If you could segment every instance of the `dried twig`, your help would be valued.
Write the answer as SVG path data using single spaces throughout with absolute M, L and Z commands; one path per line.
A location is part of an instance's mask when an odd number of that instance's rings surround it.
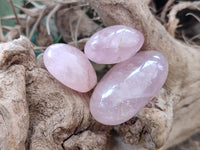
M 73 10 L 80 9 L 80 7 L 86 7 L 89 6 L 89 3 L 80 4 L 80 5 L 72 6 L 68 8 L 63 8 L 61 10 L 59 10 L 60 12 L 59 13 L 61 13 L 62 16 L 63 14 L 67 13 L 67 11 L 74 9 Z M 61 13 L 62 12 L 62 13 Z
M 164 7 L 162 12 L 161 15 L 161 19 L 165 24 L 165 17 L 167 13 L 167 11 L 168 11 L 170 6 L 174 3 L 175 0 L 169 0 Z
M 70 30 L 72 41 L 75 41 L 74 36 L 75 38 L 73 30 L 72 21 L 71 16 L 69 19 L 69 24 Z
M 2 16 L 1 20 L 11 20 L 16 19 L 15 15 L 11 15 L 3 17 Z M 18 18 L 21 19 L 26 19 L 26 16 L 28 15 L 24 14 L 18 14 Z
M 47 6 L 42 5 L 39 7 L 29 9 L 21 7 L 22 6 L 15 5 L 14 6 L 22 11 L 28 15 L 32 17 L 38 17 L 46 7 Z
M 14 28 L 10 26 L 2 26 L 2 29 L 8 31 L 12 30 Z
M 77 24 L 75 29 L 75 33 L 74 36 L 75 34 L 74 40 L 75 46 L 78 47 L 78 42 L 77 44 L 78 40 L 77 42 L 78 36 L 78 31 L 80 24 L 83 14 L 82 13 L 79 17 L 78 22 L 77 20 Z
M 191 38 L 192 41 L 196 39 L 200 39 L 200 34 L 198 34 L 194 36 Z
M 192 15 L 190 16 L 193 16 L 199 23 L 200 21 L 200 17 L 199 17 L 196 15 L 192 13 L 187 13 L 186 16 Z
M 2 28 L 1 23 L 1 17 L 0 20 L 0 42 L 4 41 L 5 39 L 5 37 L 4 37 Z
M 10 3 L 15 16 L 17 23 L 20 24 L 20 23 L 17 12 L 16 11 L 13 3 L 12 0 L 9 0 L 9 4 Z
M 42 6 L 38 4 L 33 1 L 29 1 L 24 5 L 28 5 L 26 4 L 30 3 L 37 8 L 40 8 Z
M 62 4 L 74 4 L 82 2 L 85 2 L 87 0 L 69 0 L 65 1 L 61 0 L 49 0 L 48 3 L 52 3 L 59 4 L 57 3 Z M 29 2 L 34 1 L 46 2 L 46 0 L 30 0 L 31 1 Z
M 185 36 L 184 32 L 181 32 L 182 38 L 186 44 L 190 46 L 195 48 L 200 49 L 200 46 L 195 43 L 194 40 L 199 38 L 200 40 L 200 34 L 196 35 L 189 39 L 189 38 Z
M 29 36 L 29 38 L 30 40 L 33 35 L 36 29 L 44 14 L 45 9 L 44 9 L 38 18 L 36 22 L 33 27 Z
M 26 29 L 25 33 L 26 31 L 26 35 L 28 38 L 30 27 L 30 22 L 31 18 L 32 17 L 28 16 L 26 22 Z
M 200 1 L 197 1 L 193 2 L 181 2 L 173 7 L 169 13 L 169 20 L 167 24 L 167 28 L 169 33 L 173 36 L 175 35 L 175 31 L 179 22 L 179 19 L 176 18 L 176 14 L 180 11 L 187 8 L 192 9 L 192 10 L 199 9 L 200 5 Z
M 42 47 L 34 46 L 33 48 L 34 50 L 36 49 L 43 50 L 44 50 L 48 47 Z
M 48 16 L 46 22 L 46 26 L 48 34 L 50 35 L 50 30 L 49 23 L 51 18 L 61 6 L 60 4 L 57 4 L 51 11 Z
M 186 44 L 191 46 L 191 41 L 186 37 L 184 32 L 181 32 L 181 35 L 183 40 Z

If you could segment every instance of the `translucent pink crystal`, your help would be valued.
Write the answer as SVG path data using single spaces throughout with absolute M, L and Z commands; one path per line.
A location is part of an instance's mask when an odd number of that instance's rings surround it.
M 132 28 L 126 26 L 120 25 L 116 25 L 114 26 L 108 27 L 94 34 L 87 42 L 85 46 L 85 53 L 89 59 L 97 63 L 102 64 L 112 64 L 121 62 L 127 59 L 136 54 L 137 51 L 142 47 L 144 40 L 144 38 L 141 32 Z
M 134 56 L 127 60 L 121 63 L 115 65 L 102 79 L 98 84 L 93 93 L 91 98 L 90 105 L 90 109 L 92 114 L 95 119 L 103 124 L 110 125 L 116 125 L 127 121 L 131 118 L 152 99 L 163 85 L 167 77 L 168 71 L 168 64 L 166 58 L 160 53 L 156 51 L 143 51 L 145 52 L 140 52 Z
M 50 46 L 49 46 L 44 53 L 44 63 L 49 72 L 58 80 L 65 85 L 71 88 L 80 92 L 86 92 L 90 90 L 96 85 L 97 81 L 97 79 L 96 74 L 91 64 L 88 59 L 81 51 L 76 48 L 66 44 L 54 44 Z

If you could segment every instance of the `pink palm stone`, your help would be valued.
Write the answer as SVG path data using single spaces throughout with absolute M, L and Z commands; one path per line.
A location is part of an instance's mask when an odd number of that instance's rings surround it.
M 110 70 L 106 74 L 99 83 L 95 89 L 92 95 L 90 103 L 90 109 L 92 114 L 95 119 L 103 124 L 110 125 L 116 125 L 127 121 L 130 119 L 142 108 L 156 95 L 159 90 L 163 85 L 167 77 L 168 71 L 168 64 L 166 58 L 160 53 L 156 51 L 143 51 L 145 52 L 140 52 L 134 56 L 127 60 L 121 63 L 117 64 Z
M 81 51 L 76 48 L 66 44 L 53 44 L 48 47 L 44 53 L 44 63 L 48 71 L 58 80 L 65 85 L 71 88 L 80 92 L 86 92 L 90 90 L 96 85 L 97 81 L 96 73 L 95 72 L 91 64 L 88 59 Z
M 85 46 L 85 53 L 89 59 L 97 63 L 102 64 L 112 64 L 121 62 L 127 59 L 136 54 L 137 51 L 142 47 L 144 40 L 144 38 L 141 32 L 132 28 L 122 25 L 116 25 L 114 26 L 108 27 L 94 34 L 87 42 Z

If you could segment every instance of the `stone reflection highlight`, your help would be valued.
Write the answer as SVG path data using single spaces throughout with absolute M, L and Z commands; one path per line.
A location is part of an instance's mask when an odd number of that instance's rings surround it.
M 93 88 L 96 85 L 97 81 L 96 73 L 95 72 L 87 57 L 78 49 L 69 45 L 60 43 L 58 44 L 53 44 L 51 45 L 45 50 L 44 55 L 44 63 L 48 71 L 59 81 L 63 84 L 77 91 L 82 92 L 87 92 Z
M 112 64 L 121 62 L 126 60 L 132 56 L 136 54 L 136 53 L 142 46 L 144 42 L 144 38 L 142 34 L 142 33 L 135 29 L 122 25 L 114 25 L 116 26 L 112 26 L 102 29 L 104 30 L 99 31 L 92 36 L 91 37 L 87 42 L 85 46 L 85 54 L 86 54 L 88 58 L 97 63 L 102 64 Z
M 103 124 L 110 125 L 117 125 L 129 120 L 154 97 L 165 82 L 168 72 L 168 64 L 166 58 L 160 53 L 156 51 L 143 51 L 145 52 L 140 52 L 134 56 L 127 60 L 114 66 L 111 70 L 107 72 L 107 73 L 98 84 L 93 93 L 91 98 L 90 105 L 90 109 L 93 116 L 96 120 Z

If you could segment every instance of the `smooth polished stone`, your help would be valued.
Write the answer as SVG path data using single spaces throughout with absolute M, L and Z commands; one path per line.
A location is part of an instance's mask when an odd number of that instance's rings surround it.
M 99 31 L 92 36 L 91 37 L 87 42 L 84 49 L 85 53 L 89 59 L 97 63 L 102 64 L 112 64 L 121 62 L 127 59 L 136 54 L 136 53 L 142 46 L 144 42 L 144 38 L 142 34 L 142 33 L 135 29 L 122 25 L 114 25 L 116 26 L 111 26 Z
M 44 58 L 44 63 L 48 71 L 58 80 L 65 85 L 77 91 L 82 92 L 87 92 L 89 91 L 96 85 L 97 81 L 97 77 L 95 72 L 91 64 L 86 56 L 78 49 L 69 45 L 65 44 L 55 44 L 51 45 L 45 50 L 43 58 Z
M 112 68 L 106 74 L 97 85 L 92 95 L 90 102 L 90 109 L 93 116 L 97 121 L 103 124 L 108 125 L 117 125 L 127 121 L 130 119 L 154 97 L 164 84 L 167 77 L 168 71 L 168 63 L 165 57 L 160 53 L 156 51 L 146 51 L 138 53 L 134 56 L 127 60 L 121 63 L 117 64 Z

